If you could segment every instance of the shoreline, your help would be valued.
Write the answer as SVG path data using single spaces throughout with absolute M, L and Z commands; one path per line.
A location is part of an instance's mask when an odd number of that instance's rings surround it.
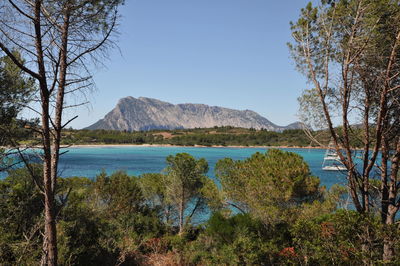
M 255 146 L 233 145 L 229 145 L 225 146 L 219 145 L 213 145 L 209 146 L 201 145 L 182 145 L 162 144 L 79 144 L 75 145 L 71 145 L 70 148 L 106 148 L 111 147 L 109 148 L 132 147 L 161 147 L 184 148 L 264 148 L 271 149 L 275 148 L 280 149 L 326 149 L 327 147 L 304 146 Z
M 274 149 L 272 148 L 281 149 L 327 149 L 328 147 L 304 146 L 287 146 L 283 145 L 279 146 L 256 146 L 234 145 L 229 145 L 225 146 L 221 145 L 213 145 L 209 146 L 201 145 L 184 145 L 162 144 L 77 144 L 75 145 L 61 145 L 61 149 L 72 148 L 111 148 L 134 147 L 149 147 L 160 148 L 164 147 L 179 148 L 235 148 L 239 149 L 244 148 L 257 148 Z M 31 149 L 29 148 L 37 149 L 41 149 L 43 146 L 36 146 L 22 145 L 18 148 Z M 0 149 L 16 149 L 12 147 L 8 147 L 0 146 Z

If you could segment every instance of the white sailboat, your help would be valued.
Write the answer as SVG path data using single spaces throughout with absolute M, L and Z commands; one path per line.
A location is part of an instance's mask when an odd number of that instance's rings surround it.
M 332 146 L 333 146 L 332 143 L 329 143 L 329 145 L 324 157 L 324 160 L 322 166 L 322 170 L 331 171 L 343 171 L 348 169 L 343 164 L 340 159 L 336 151 Z

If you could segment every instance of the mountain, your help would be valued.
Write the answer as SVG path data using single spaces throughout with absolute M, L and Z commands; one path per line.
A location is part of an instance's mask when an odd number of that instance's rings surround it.
M 142 97 L 137 98 L 127 97 L 119 100 L 115 108 L 102 119 L 85 129 L 100 129 L 115 130 L 138 131 L 157 129 L 205 128 L 210 128 L 216 126 L 228 126 L 260 129 L 264 128 L 270 131 L 282 131 L 286 129 L 291 129 L 300 128 L 301 124 L 297 122 L 286 127 L 278 126 L 274 124 L 254 111 L 248 110 L 237 110 L 214 106 L 210 106 L 202 104 L 173 104 L 155 99 Z
M 297 121 L 297 122 L 292 123 L 286 126 L 285 125 L 285 129 L 302 129 L 304 128 L 304 124 L 301 122 Z

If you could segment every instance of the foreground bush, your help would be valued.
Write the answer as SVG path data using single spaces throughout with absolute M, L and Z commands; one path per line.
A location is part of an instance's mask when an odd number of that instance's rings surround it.
M 144 175 L 139 178 L 130 176 L 123 172 L 116 172 L 110 175 L 103 172 L 93 179 L 76 177 L 60 179 L 57 195 L 57 219 L 59 258 L 59 265 L 332 265 L 357 265 L 381 263 L 383 240 L 388 233 L 398 238 L 400 231 L 395 225 L 389 230 L 383 230 L 378 217 L 361 215 L 354 211 L 335 208 L 343 196 L 344 188 L 334 187 L 328 192 L 320 188 L 318 178 L 311 176 L 302 158 L 289 153 L 273 151 L 264 155 L 258 154 L 245 161 L 224 161 L 224 169 L 222 187 L 218 189 L 213 181 L 205 176 L 206 162 L 194 158 L 186 154 L 170 157 L 169 168 L 161 173 Z M 0 181 L 0 265 L 35 265 L 41 260 L 43 196 L 32 175 L 40 175 L 40 167 L 31 164 L 30 169 L 10 170 L 8 177 Z M 179 197 L 170 198 L 174 189 L 185 195 L 184 230 L 179 230 Z M 227 199 L 234 199 L 234 203 L 242 207 L 240 212 L 226 204 Z M 255 204 L 256 199 L 262 196 L 263 189 L 271 192 L 268 198 Z M 244 190 L 258 186 L 259 190 L 248 193 Z M 191 219 L 198 210 L 201 220 Z M 267 184 L 274 187 L 276 191 L 272 193 Z M 178 190 L 178 184 L 187 186 Z M 279 205 L 269 207 L 266 203 Z M 165 185 L 171 186 L 167 191 Z M 237 187 L 232 185 L 243 184 Z

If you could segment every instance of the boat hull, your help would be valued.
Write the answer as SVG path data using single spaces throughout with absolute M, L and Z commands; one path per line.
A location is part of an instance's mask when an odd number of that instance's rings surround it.
M 346 171 L 347 169 L 346 167 L 342 166 L 324 166 L 322 169 L 322 170 L 327 171 Z

